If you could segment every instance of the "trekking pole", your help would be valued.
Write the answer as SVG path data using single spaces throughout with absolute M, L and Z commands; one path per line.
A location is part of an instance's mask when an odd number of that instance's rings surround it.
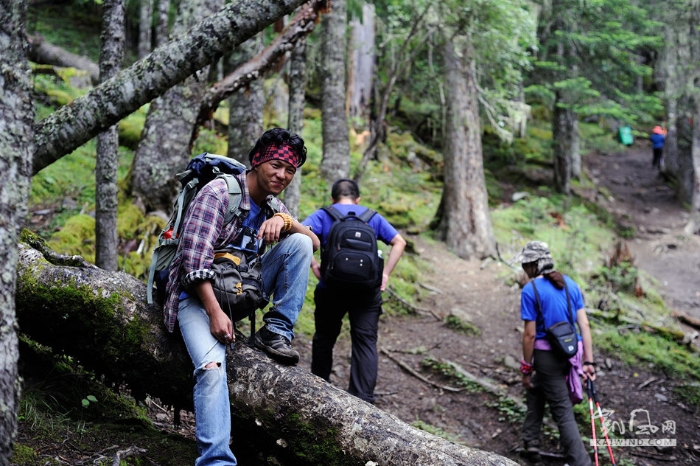
M 592 435 L 595 464 L 597 466 L 599 465 L 598 456 L 598 448 L 596 436 L 595 419 L 593 405 L 593 400 L 592 383 L 590 379 L 587 379 L 587 391 L 589 402 L 589 407 L 591 423 Z
M 596 390 L 592 380 L 588 379 L 588 385 L 590 388 L 590 393 L 592 393 L 594 401 L 596 405 L 601 424 L 601 428 L 605 438 L 606 442 L 607 449 L 610 457 L 612 466 L 616 466 L 611 444 L 608 434 L 601 408 L 599 403 Z M 590 400 L 590 394 L 589 397 Z

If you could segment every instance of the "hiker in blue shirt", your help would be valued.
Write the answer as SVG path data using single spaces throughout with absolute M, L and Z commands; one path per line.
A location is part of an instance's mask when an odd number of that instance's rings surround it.
M 530 241 L 513 261 L 521 263 L 530 280 L 523 288 L 521 296 L 521 317 L 524 322 L 524 328 L 522 344 L 523 358 L 521 362 L 522 383 L 526 391 L 527 410 L 522 432 L 526 458 L 532 465 L 543 464 L 539 452 L 542 423 L 546 404 L 548 404 L 553 418 L 558 427 L 560 439 L 569 466 L 590 466 L 591 460 L 582 441 L 573 412 L 573 403 L 582 401 L 582 390 L 580 378 L 595 380 L 595 364 L 593 360 L 591 333 L 580 288 L 571 278 L 557 271 L 547 244 L 540 241 Z M 578 352 L 571 358 L 556 353 L 547 336 L 547 330 L 554 324 L 567 321 L 578 326 Z
M 655 126 L 652 131 L 650 138 L 652 143 L 653 155 L 652 164 L 652 168 L 657 168 L 661 169 L 663 162 L 663 150 L 665 143 L 665 139 L 666 131 L 660 126 Z
M 348 393 L 373 404 L 375 400 L 374 389 L 376 384 L 378 365 L 377 338 L 379 317 L 382 312 L 382 291 L 386 288 L 389 277 L 405 249 L 406 242 L 391 224 L 379 214 L 375 214 L 367 223 L 375 230 L 376 238 L 392 247 L 384 266 L 380 285 L 372 288 L 357 290 L 340 289 L 323 281 L 321 264 L 313 257 L 311 265 L 314 275 L 320 280 L 315 290 L 315 333 L 313 337 L 311 372 L 330 382 L 333 358 L 333 347 L 340 333 L 344 314 L 349 314 L 352 343 L 351 369 Z M 339 179 L 333 185 L 331 195 L 333 207 L 343 215 L 353 212 L 358 216 L 363 214 L 368 208 L 360 205 L 360 189 L 355 181 L 350 179 Z M 301 223 L 312 228 L 321 241 L 322 249 L 326 245 L 334 220 L 325 210 L 319 209 Z

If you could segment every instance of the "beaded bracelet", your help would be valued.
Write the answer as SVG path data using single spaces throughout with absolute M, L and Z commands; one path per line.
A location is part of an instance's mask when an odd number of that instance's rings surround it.
M 528 375 L 532 374 L 533 370 L 533 365 L 529 363 L 527 363 L 523 358 L 520 363 L 520 372 L 524 375 Z
M 280 217 L 283 219 L 284 223 L 281 232 L 285 232 L 289 231 L 292 227 L 293 220 L 291 216 L 287 214 L 278 212 L 273 215 L 273 217 Z

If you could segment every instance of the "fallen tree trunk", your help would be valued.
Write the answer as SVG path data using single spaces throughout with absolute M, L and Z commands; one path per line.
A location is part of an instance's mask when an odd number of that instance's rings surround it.
M 90 79 L 93 85 L 99 84 L 99 65 L 86 57 L 74 54 L 62 48 L 47 42 L 42 36 L 28 36 L 28 42 L 29 46 L 28 51 L 28 58 L 35 63 L 56 66 L 66 68 L 74 68 L 87 71 L 90 75 Z
M 29 240 L 33 246 L 21 243 L 18 269 L 17 314 L 21 332 L 40 343 L 71 356 L 88 369 L 96 372 L 117 385 L 125 384 L 137 395 L 158 397 L 165 403 L 187 406 L 191 397 L 191 364 L 180 338 L 165 331 L 160 310 L 149 309 L 146 304 L 144 284 L 126 273 L 104 271 L 75 256 L 58 256 L 48 250 L 37 240 Z M 236 444 L 256 444 L 259 450 L 285 459 L 284 464 L 383 465 L 480 465 L 506 466 L 516 464 L 498 455 L 461 446 L 407 425 L 399 419 L 336 388 L 301 368 L 278 365 L 261 352 L 241 342 L 228 352 L 227 363 Z

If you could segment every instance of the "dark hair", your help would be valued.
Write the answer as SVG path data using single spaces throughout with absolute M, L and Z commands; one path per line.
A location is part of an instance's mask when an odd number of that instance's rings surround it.
M 556 288 L 560 290 L 565 287 L 565 281 L 563 275 L 557 271 L 552 271 L 554 272 L 544 273 L 543 276 L 546 279 Z
M 294 133 L 282 128 L 272 128 L 263 133 L 249 153 L 249 160 L 252 165 L 253 157 L 258 153 L 263 153 L 268 146 L 285 144 L 289 145 L 299 158 L 299 164 L 297 168 L 304 164 L 306 160 L 307 150 L 301 137 Z
M 351 179 L 347 178 L 342 178 L 335 181 L 332 187 L 331 196 L 333 200 L 337 200 L 342 197 L 348 197 L 354 200 L 360 197 L 360 190 L 357 182 Z

